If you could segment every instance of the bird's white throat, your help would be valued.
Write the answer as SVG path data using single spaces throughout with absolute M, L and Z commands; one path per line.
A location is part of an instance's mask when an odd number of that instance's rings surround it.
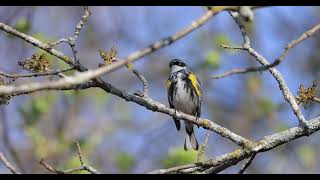
M 187 67 L 183 67 L 176 65 L 172 65 L 171 68 L 171 74 L 181 70 L 183 69 L 187 69 Z

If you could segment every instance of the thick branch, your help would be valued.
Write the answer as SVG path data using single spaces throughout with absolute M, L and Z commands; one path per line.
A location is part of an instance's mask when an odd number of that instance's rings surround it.
M 308 124 L 310 128 L 308 133 L 303 128 L 299 127 L 294 127 L 265 137 L 261 140 L 253 147 L 251 151 L 243 149 L 238 149 L 234 151 L 206 161 L 179 166 L 167 169 L 156 170 L 149 173 L 159 173 L 161 174 L 166 173 L 170 173 L 180 171 L 186 171 L 191 172 L 198 171 L 202 171 L 211 167 L 221 167 L 214 173 L 217 173 L 231 166 L 236 164 L 242 160 L 251 157 L 253 153 L 259 153 L 271 150 L 272 149 L 283 144 L 304 136 L 308 136 L 319 130 L 320 130 L 320 117 L 309 120 Z
M 0 23 L 0 29 L 1 29 L 22 39 L 36 46 L 61 59 L 73 67 L 73 64 L 78 71 L 88 71 L 71 77 L 67 77 L 57 81 L 52 82 L 49 84 L 42 85 L 35 83 L 30 86 L 24 85 L 19 86 L 18 90 L 14 90 L 13 87 L 5 86 L 7 87 L 0 88 L 0 94 L 12 93 L 20 90 L 21 92 L 32 89 L 36 89 L 40 90 L 47 89 L 61 88 L 66 87 L 61 84 L 71 86 L 88 81 L 92 78 L 96 85 L 103 89 L 107 92 L 120 97 L 128 101 L 134 102 L 154 111 L 162 112 L 177 118 L 181 118 L 218 133 L 222 136 L 230 139 L 240 146 L 246 147 L 246 149 L 251 149 L 256 144 L 234 133 L 229 130 L 218 125 L 206 119 L 201 119 L 197 120 L 195 117 L 179 112 L 175 113 L 174 109 L 167 108 L 166 106 L 147 97 L 139 97 L 116 88 L 110 84 L 105 82 L 100 78 L 96 78 L 106 73 L 112 72 L 120 67 L 143 57 L 157 50 L 167 46 L 180 39 L 201 26 L 208 21 L 211 17 L 220 11 L 208 11 L 196 21 L 186 28 L 179 32 L 162 40 L 158 41 L 144 49 L 133 53 L 123 60 L 115 63 L 109 66 L 103 67 L 93 71 L 89 71 L 79 63 L 74 64 L 72 59 L 66 56 L 61 52 L 54 49 L 49 45 L 41 43 L 40 41 L 32 37 L 19 32 L 7 25 Z
M 16 87 L 12 86 L 8 86 L 0 88 L 0 94 L 8 94 L 28 91 L 42 90 L 46 90 L 59 88 L 67 86 L 70 86 L 85 82 L 91 79 L 95 78 L 112 71 L 128 63 L 138 59 L 159 49 L 169 45 L 174 42 L 183 37 L 194 30 L 198 28 L 210 19 L 216 12 L 212 11 L 208 11 L 201 17 L 199 19 L 183 30 L 169 37 L 159 41 L 144 49 L 131 54 L 125 60 L 117 62 L 109 66 L 105 66 L 93 71 L 91 70 L 53 82 L 35 83 L 27 85 L 21 85 Z M 103 81 L 99 78 L 93 80 L 97 83 L 95 84 L 107 92 L 120 97 L 128 101 L 132 101 L 149 109 L 167 114 L 178 118 L 182 118 L 192 122 L 210 130 L 217 132 L 222 136 L 230 139 L 234 142 L 241 146 L 248 147 L 252 146 L 252 142 L 249 140 L 236 134 L 225 128 L 218 125 L 207 119 L 201 119 L 197 122 L 195 117 L 180 112 L 175 115 L 174 110 L 166 107 L 160 103 L 148 98 L 142 98 L 128 93 L 122 90 L 120 90 Z M 62 53 L 56 50 L 51 48 L 37 40 L 29 36 L 23 34 L 0 22 L 0 27 L 9 33 L 13 34 L 38 47 L 43 49 L 70 64 L 73 65 L 69 58 Z M 74 67 L 80 71 L 86 71 L 87 69 L 79 64 Z

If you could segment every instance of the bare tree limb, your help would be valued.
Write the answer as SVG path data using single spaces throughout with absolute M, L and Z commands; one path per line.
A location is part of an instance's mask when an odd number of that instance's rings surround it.
M 22 174 L 20 172 L 15 169 L 5 157 L 1 151 L 0 153 L 0 161 L 2 161 L 5 166 L 12 172 L 10 173 L 17 174 Z
M 262 152 L 267 151 L 276 147 L 282 144 L 303 136 L 308 136 L 316 131 L 320 130 L 320 117 L 310 120 L 309 122 L 305 120 L 296 102 L 294 97 L 287 86 L 280 72 L 274 68 L 270 68 L 269 70 L 271 74 L 275 77 L 283 94 L 285 98 L 291 106 L 300 123 L 301 127 L 297 127 L 286 130 L 266 137 L 261 140 L 250 150 L 243 149 L 239 149 L 231 153 L 225 154 L 216 158 L 198 163 L 189 164 L 175 167 L 167 169 L 162 169 L 153 171 L 150 173 L 161 173 L 182 172 L 186 172 L 191 173 L 197 171 L 208 173 L 216 173 L 220 172 L 229 167 L 236 164 L 242 160 L 251 157 L 244 165 L 244 166 L 240 172 L 242 172 L 250 165 L 256 154 Z M 226 46 L 226 48 L 238 49 L 245 50 L 254 57 L 260 63 L 265 66 L 269 65 L 268 61 L 264 58 L 258 53 L 250 46 L 250 40 L 243 25 L 240 21 L 238 17 L 238 13 L 234 12 L 230 12 L 230 14 L 238 25 L 241 31 L 244 41 L 243 46 L 232 47 Z
M 210 135 L 210 131 L 208 131 L 206 135 L 206 137 L 204 142 L 202 146 L 200 147 L 197 158 L 197 162 L 201 161 L 201 157 L 202 157 L 205 151 L 208 141 Z
M 250 67 L 239 69 L 234 69 L 224 72 L 223 74 L 211 76 L 211 78 L 216 79 L 224 78 L 224 77 L 237 74 L 242 74 L 250 72 L 264 71 L 276 66 L 280 64 L 285 58 L 288 54 L 290 49 L 291 49 L 301 42 L 309 37 L 310 37 L 320 30 L 320 24 L 317 24 L 310 29 L 305 32 L 298 38 L 291 41 L 286 47 L 284 51 L 280 56 L 280 57 L 276 59 L 273 63 L 270 64 L 265 66 L 255 67 Z M 236 49 L 242 49 L 243 51 L 243 47 L 232 47 L 222 44 L 221 46 L 225 48 Z
M 5 108 L 0 106 L 1 114 L 1 121 L 2 129 L 3 135 L 2 133 L 3 141 L 3 142 L 6 148 L 10 154 L 10 155 L 13 159 L 18 169 L 23 172 L 24 170 L 21 160 L 18 153 L 16 149 L 12 143 L 10 137 L 10 133 L 9 133 L 11 129 L 10 128 L 8 124 L 8 118 L 6 113 L 6 109 Z
M 16 90 L 14 90 L 10 93 L 6 93 L 9 94 L 11 95 L 9 96 L 16 96 L 24 94 L 28 94 L 39 91 L 44 90 L 74 90 L 87 89 L 93 87 L 98 87 L 96 83 L 92 82 L 90 82 L 79 84 L 75 83 L 75 85 L 71 83 L 71 84 L 62 85 L 58 83 L 54 83 L 52 86 L 46 87 L 44 89 L 44 87 L 41 82 L 36 82 L 38 83 L 30 84 L 32 86 L 28 86 L 28 84 L 17 86 L 16 87 L 20 87 Z M 9 87 L 10 91 L 15 88 L 15 86 L 2 86 L 0 89 L 3 87 Z M 46 82 L 45 83 L 44 81 L 45 85 L 50 84 L 50 81 Z M 61 83 L 66 82 L 68 81 L 59 81 Z M 0 93 L 1 95 L 1 91 Z
M 193 22 L 187 27 L 173 35 L 158 41 L 141 50 L 132 53 L 123 60 L 115 63 L 111 65 L 104 69 L 104 73 L 111 72 L 129 63 L 129 62 L 133 62 L 155 51 L 167 46 L 180 39 L 202 26 L 204 24 L 216 14 L 224 9 L 218 9 L 214 11 L 208 11 L 202 16 L 200 18 Z M 0 22 L 0 28 L 8 33 L 20 38 L 29 43 L 46 51 L 52 55 L 55 56 L 70 65 L 75 65 L 75 68 L 80 71 L 86 71 L 86 68 L 79 64 L 73 64 L 74 60 L 63 54 L 63 53 L 52 48 L 52 44 L 45 44 L 34 38 L 23 33 L 19 32 L 13 28 L 5 24 Z M 66 40 L 61 40 L 64 41 Z
M 295 98 L 288 87 L 281 73 L 274 67 L 268 69 L 269 71 L 276 80 L 283 95 L 285 100 L 289 103 L 294 113 L 298 119 L 299 121 L 300 126 L 304 127 L 307 131 L 308 127 L 307 122 L 304 117 L 295 99 Z M 241 32 L 244 40 L 244 44 L 241 47 L 241 49 L 246 51 L 252 56 L 261 64 L 264 66 L 268 66 L 270 63 L 261 55 L 250 46 L 250 40 L 248 36 L 244 26 L 239 19 L 239 14 L 236 12 L 229 11 L 229 13 L 233 18 L 237 25 L 238 25 Z M 231 48 L 233 47 L 228 47 Z
M 305 136 L 309 136 L 315 132 L 320 130 L 320 117 L 318 117 L 307 121 L 310 128 L 308 133 L 303 128 L 299 127 L 294 127 L 265 137 L 261 140 L 249 151 L 242 148 L 226 154 L 204 161 L 197 163 L 188 164 L 167 169 L 161 169 L 150 172 L 151 173 L 161 174 L 174 172 L 188 170 L 188 172 L 202 171 L 212 167 L 216 167 L 220 166 L 219 172 L 229 167 L 236 164 L 242 160 L 250 157 L 254 153 L 259 153 L 271 150 L 272 149 L 283 144 L 294 140 L 295 139 Z
M 57 74 L 62 73 L 70 71 L 74 69 L 73 67 L 69 67 L 71 68 L 57 70 L 51 71 L 42 72 L 38 73 L 21 74 L 11 74 L 3 72 L 0 71 L 0 75 L 5 77 L 15 79 L 19 78 L 32 77 L 46 76 L 55 75 L 59 75 Z
M 316 97 L 314 97 L 313 100 L 315 102 L 320 103 L 320 98 Z
M 63 42 L 68 43 L 70 46 L 73 53 L 74 59 L 75 64 L 80 64 L 79 59 L 77 55 L 77 51 L 75 45 L 76 47 L 76 41 L 79 35 L 82 28 L 89 18 L 90 14 L 91 16 L 91 11 L 90 13 L 88 6 L 84 6 L 84 10 L 85 12 L 78 24 L 76 26 L 75 30 L 74 35 L 68 38 L 63 38 L 55 42 L 49 44 L 50 48 L 51 47 L 55 46 Z
M 244 74 L 250 72 L 262 71 L 263 70 L 258 70 L 257 67 L 250 67 L 246 68 L 242 68 L 232 69 L 221 74 L 217 75 L 214 75 L 210 77 L 213 79 L 218 79 L 225 78 L 225 77 L 237 74 Z M 227 47 L 225 46 L 224 46 L 225 48 Z
M 274 62 L 269 65 L 269 67 L 273 67 L 278 65 L 279 64 L 285 59 L 288 54 L 289 50 L 296 46 L 296 45 L 300 43 L 309 37 L 314 35 L 317 31 L 318 33 L 320 29 L 320 24 L 317 24 L 307 31 L 303 33 L 300 37 L 291 41 L 286 47 L 284 51 L 280 56 L 279 58 L 274 61 Z
M 229 130 L 216 124 L 209 120 L 200 118 L 198 121 L 195 117 L 179 112 L 175 113 L 174 109 L 167 108 L 162 104 L 148 97 L 141 97 L 116 88 L 110 84 L 105 82 L 99 77 L 105 74 L 113 71 L 159 49 L 167 46 L 178 40 L 201 26 L 211 18 L 211 17 L 218 12 L 208 11 L 205 15 L 201 17 L 186 28 L 176 34 L 155 43 L 146 48 L 131 54 L 123 60 L 108 66 L 89 71 L 79 63 L 75 64 L 72 62 L 77 62 L 66 56 L 62 53 L 43 43 L 29 36 L 19 32 L 0 22 L 0 29 L 19 37 L 61 59 L 70 65 L 74 65 L 78 71 L 86 71 L 73 76 L 64 78 L 57 81 L 51 82 L 51 84 L 41 85 L 35 83 L 28 87 L 24 85 L 17 86 L 19 90 L 9 89 L 15 86 L 6 86 L 0 89 L 0 94 L 7 94 L 27 91 L 31 89 L 44 90 L 58 88 L 64 88 L 72 86 L 92 80 L 99 87 L 110 93 L 120 97 L 128 101 L 132 101 L 149 109 L 154 111 L 161 112 L 180 119 L 184 119 L 212 131 L 216 132 L 222 136 L 228 138 L 243 148 L 207 161 L 161 170 L 154 171 L 157 173 L 180 172 L 188 172 L 203 171 L 213 167 L 219 167 L 219 171 L 231 166 L 246 158 L 250 157 L 253 153 L 264 152 L 282 144 L 302 136 L 307 136 L 320 129 L 320 119 L 316 118 L 307 122 L 304 118 L 292 94 L 286 84 L 281 74 L 274 68 L 268 69 L 277 81 L 286 101 L 290 104 L 302 127 L 297 127 L 263 138 L 260 142 L 256 143 L 236 134 Z M 244 27 L 235 16 L 234 19 L 239 26 L 244 38 L 244 42 L 243 46 L 234 48 L 245 50 L 264 66 L 269 65 L 268 61 L 250 47 L 250 40 L 246 33 Z M 309 127 L 308 132 L 305 131 L 304 127 Z M 70 172 L 79 168 L 73 168 Z
M 256 155 L 255 152 L 249 159 L 245 160 L 245 161 L 242 165 L 241 169 L 239 170 L 238 174 L 243 174 L 244 172 L 250 165 L 254 159 Z
M 214 131 L 224 137 L 228 138 L 237 144 L 244 147 L 248 148 L 252 146 L 253 142 L 243 137 L 238 135 L 227 129 L 207 119 L 200 118 L 197 122 L 196 117 L 195 117 L 175 110 L 167 107 L 159 102 L 155 101 L 148 97 L 141 97 L 130 94 L 122 90 L 116 88 L 107 83 L 104 83 L 103 86 L 97 85 L 98 86 L 106 89 L 106 91 L 123 98 L 128 101 L 132 101 L 154 111 L 161 112 L 170 115 L 179 119 L 184 119 L 192 122 L 206 129 Z M 70 88 L 76 85 L 80 82 L 84 82 L 84 79 L 91 77 L 100 72 L 101 67 L 95 71 L 90 70 L 85 72 L 80 73 L 74 76 L 64 78 L 57 81 L 27 84 L 16 86 L 4 86 L 0 87 L 0 95 L 5 94 L 21 94 L 27 92 L 33 92 L 41 90 L 49 90 L 66 88 Z
M 149 47 L 131 54 L 123 61 L 119 61 L 109 66 L 104 66 L 95 70 L 88 70 L 79 64 L 74 67 L 80 71 L 87 71 L 55 81 L 39 83 L 33 83 L 16 86 L 6 86 L 0 87 L 0 94 L 6 94 L 30 92 L 41 90 L 48 90 L 71 86 L 88 81 L 88 80 L 93 79 L 99 87 L 105 90 L 106 92 L 111 93 L 128 101 L 134 102 L 154 111 L 162 112 L 175 117 L 185 119 L 197 124 L 207 129 L 217 132 L 222 136 L 230 139 L 237 144 L 248 148 L 252 145 L 251 141 L 234 133 L 227 129 L 218 125 L 207 119 L 200 119 L 196 123 L 196 118 L 181 112 L 175 113 L 174 109 L 168 108 L 164 105 L 149 98 L 136 96 L 114 87 L 110 84 L 103 81 L 100 78 L 94 79 L 95 78 L 112 71 L 128 63 L 138 59 L 152 52 L 169 45 L 179 39 L 183 37 L 201 26 L 211 18 L 215 14 L 219 12 L 209 11 L 186 28 L 172 36 L 156 42 Z M 30 43 L 63 60 L 70 65 L 74 65 L 70 59 L 61 52 L 51 48 L 30 36 L 26 35 L 15 30 L 9 26 L 2 23 L 0 23 L 0 29 L 2 29 L 9 33 L 21 38 Z
M 40 160 L 40 164 L 46 169 L 51 172 L 57 174 L 69 174 L 78 171 L 86 171 L 92 174 L 99 174 L 99 172 L 97 170 L 90 166 L 85 163 L 84 163 L 83 159 L 83 155 L 82 155 L 80 146 L 79 142 L 76 141 L 75 144 L 76 142 L 77 149 L 79 160 L 81 164 L 81 166 L 74 168 L 63 170 L 59 170 L 55 168 L 54 168 L 47 163 L 46 163 L 44 159 L 42 159 Z

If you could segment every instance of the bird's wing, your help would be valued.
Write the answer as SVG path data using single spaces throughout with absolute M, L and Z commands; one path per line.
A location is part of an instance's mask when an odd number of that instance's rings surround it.
M 199 80 L 196 75 L 192 72 L 190 70 L 189 76 L 188 74 L 188 79 L 190 80 L 192 87 L 193 90 L 197 93 L 198 97 L 198 101 L 195 114 L 196 117 L 200 117 L 201 115 L 201 108 L 202 94 L 201 85 Z M 199 125 L 197 125 L 198 127 L 199 129 Z
M 172 101 L 173 97 L 172 99 L 173 93 L 173 86 L 170 85 L 172 85 L 172 81 L 169 79 L 171 78 L 169 78 L 166 83 L 167 90 L 167 94 L 170 107 L 170 108 L 174 108 L 175 109 L 173 106 Z M 177 130 L 179 131 L 181 127 L 180 121 L 178 119 L 174 118 L 172 119 L 174 120 Z

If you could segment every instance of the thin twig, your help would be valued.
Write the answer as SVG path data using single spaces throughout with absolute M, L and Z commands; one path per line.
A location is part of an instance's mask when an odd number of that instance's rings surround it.
M 10 155 L 13 159 L 18 169 L 23 172 L 24 170 L 21 160 L 17 151 L 15 147 L 12 143 L 10 136 L 10 131 L 11 129 L 9 125 L 8 124 L 8 118 L 7 113 L 5 107 L 1 106 L 3 107 L 0 107 L 1 113 L 1 117 L 2 135 L 2 139 L 4 144 L 6 148 L 10 154 Z
M 148 97 L 148 83 L 146 79 L 143 75 L 144 74 L 142 74 L 136 69 L 132 69 L 132 72 L 138 77 L 141 82 L 142 80 L 143 88 L 143 95 L 144 97 Z
M 248 68 L 239 68 L 230 70 L 218 75 L 214 75 L 210 77 L 213 79 L 218 79 L 225 78 L 225 77 L 237 74 L 244 74 L 249 72 L 253 72 L 260 71 L 256 68 L 258 67 L 250 67 Z
M 295 98 L 288 87 L 281 73 L 274 67 L 268 69 L 272 75 L 276 80 L 283 95 L 285 100 L 289 103 L 294 113 L 299 121 L 299 125 L 303 127 L 307 130 L 308 130 L 308 125 L 295 99 Z M 258 62 L 264 66 L 267 66 L 271 64 L 261 55 L 250 46 L 250 41 L 249 36 L 248 36 L 244 26 L 240 20 L 239 17 L 239 13 L 235 12 L 229 11 L 230 16 L 231 15 L 238 26 L 242 34 L 244 40 L 244 44 L 242 46 L 243 50 L 247 51 L 250 55 L 254 57 Z
M 58 75 L 60 73 L 68 72 L 69 71 L 74 70 L 73 66 L 72 68 L 71 66 L 70 68 L 58 70 L 42 72 L 38 73 L 21 74 L 11 74 L 3 72 L 0 71 L 0 75 L 8 78 L 12 78 L 14 79 L 28 77 L 37 77 L 41 76 Z
M 129 71 L 133 72 L 133 74 L 135 74 L 142 83 L 143 85 L 143 91 L 142 95 L 140 91 L 135 92 L 135 95 L 137 95 L 141 97 L 148 97 L 148 83 L 145 77 L 141 72 L 136 69 L 135 69 L 133 64 L 132 63 L 128 63 L 126 66 Z M 121 61 L 121 60 L 117 58 L 113 58 L 112 61 L 114 62 Z
M 13 167 L 15 166 L 12 166 L 10 162 L 6 159 L 2 152 L 0 152 L 0 161 L 2 161 L 5 166 L 12 172 L 10 173 L 17 174 L 22 174 Z
M 77 148 L 77 150 L 79 158 L 81 165 L 85 165 L 84 164 L 83 158 L 80 146 L 80 143 L 77 141 L 75 141 Z
M 239 170 L 238 174 L 243 174 L 244 172 L 250 165 L 254 159 L 256 155 L 256 153 L 254 153 L 249 159 L 245 160 L 245 161 L 242 165 L 241 169 Z
M 187 170 L 189 173 L 201 170 L 205 170 L 211 168 L 211 167 L 215 168 L 219 167 L 219 171 L 215 171 L 214 173 L 217 173 L 231 166 L 236 164 L 242 160 L 251 157 L 253 153 L 257 154 L 263 152 L 276 148 L 276 147 L 304 136 L 308 136 L 320 130 L 320 117 L 318 117 L 307 121 L 310 128 L 308 133 L 306 130 L 300 127 L 295 127 L 267 136 L 262 139 L 249 151 L 242 148 L 234 151 L 205 161 L 173 167 L 168 169 L 163 169 L 155 170 L 149 173 L 156 174 L 172 173 L 174 172 Z
M 313 100 L 315 102 L 320 103 L 320 98 L 316 97 L 314 97 Z
M 250 67 L 239 69 L 234 69 L 227 71 L 220 75 L 217 75 L 211 76 L 211 78 L 216 79 L 224 78 L 224 77 L 236 74 L 241 74 L 251 72 L 264 71 L 276 66 L 280 64 L 285 58 L 288 54 L 290 49 L 291 49 L 301 42 L 309 37 L 310 37 L 320 30 L 320 24 L 317 24 L 310 29 L 305 32 L 298 38 L 291 41 L 286 47 L 284 51 L 280 56 L 280 57 L 276 59 L 273 63 L 270 64 L 265 66 L 255 67 Z M 227 45 L 221 44 L 221 47 L 229 49 L 232 49 L 245 50 L 245 48 L 243 46 L 233 47 Z
M 60 174 L 65 174 L 65 173 L 52 167 L 52 166 L 45 162 L 46 161 L 42 158 L 39 163 L 46 169 L 49 171 L 53 173 Z
M 54 168 L 47 163 L 46 163 L 44 159 L 42 159 L 40 160 L 40 164 L 43 165 L 44 168 L 53 173 L 60 174 L 69 174 L 78 171 L 83 171 L 83 170 L 88 172 L 92 174 L 99 174 L 99 172 L 94 168 L 84 163 L 83 158 L 83 154 L 82 156 L 80 145 L 78 141 L 75 141 L 77 148 L 78 155 L 81 166 L 64 170 L 59 170 L 55 168 Z
M 191 25 L 175 34 L 164 39 L 156 42 L 150 46 L 142 50 L 130 54 L 125 60 L 116 62 L 108 66 L 104 66 L 95 70 L 86 71 L 87 69 L 79 64 L 74 65 L 73 61 L 61 52 L 49 47 L 38 40 L 32 37 L 19 32 L 7 25 L 0 23 L 0 29 L 2 29 L 9 33 L 21 38 L 30 43 L 65 61 L 67 63 L 75 66 L 76 69 L 80 71 L 85 71 L 69 77 L 54 81 L 39 83 L 32 83 L 16 86 L 6 86 L 0 87 L 0 94 L 7 94 L 18 93 L 33 92 L 41 90 L 48 90 L 71 86 L 86 82 L 91 79 L 101 88 L 108 92 L 130 101 L 132 101 L 154 111 L 165 113 L 175 117 L 185 119 L 205 128 L 216 132 L 222 136 L 228 138 L 240 146 L 248 148 L 253 144 L 253 142 L 243 137 L 238 135 L 227 129 L 216 124 L 212 121 L 205 119 L 200 119 L 196 122 L 196 117 L 180 112 L 175 113 L 175 109 L 168 108 L 164 105 L 149 98 L 144 98 L 129 94 L 122 90 L 116 88 L 110 84 L 105 82 L 101 78 L 93 79 L 106 73 L 111 72 L 130 62 L 137 60 L 144 56 L 171 44 L 185 36 L 196 29 L 200 27 L 212 17 L 219 12 L 209 11 L 202 15 L 198 20 L 194 21 Z
M 209 130 L 206 134 L 206 137 L 204 142 L 202 146 L 200 147 L 197 158 L 197 162 L 201 161 L 201 157 L 202 157 L 205 151 L 208 141 L 209 137 L 211 132 Z
M 300 43 L 309 37 L 313 35 L 320 30 L 320 24 L 317 24 L 307 31 L 303 33 L 300 37 L 296 39 L 291 41 L 286 47 L 284 51 L 280 56 L 279 58 L 274 61 L 274 62 L 269 65 L 271 67 L 277 66 L 279 64 L 285 59 L 288 54 L 289 50 L 296 46 L 296 45 Z
M 75 64 L 80 64 L 79 59 L 77 55 L 77 51 L 75 45 L 76 47 L 76 41 L 79 36 L 81 30 L 91 14 L 88 7 L 86 6 L 84 6 L 84 14 L 78 24 L 76 25 L 75 30 L 73 36 L 72 36 L 68 38 L 62 38 L 59 40 L 55 42 L 48 44 L 51 47 L 53 47 L 63 42 L 67 43 L 69 44 L 71 49 L 73 53 Z
M 77 39 L 79 35 L 82 28 L 87 21 L 89 17 L 91 14 L 91 12 L 90 12 L 88 7 L 86 6 L 85 5 L 84 10 L 85 12 L 81 19 L 77 25 L 73 36 L 69 38 L 69 41 L 68 41 L 72 50 L 74 57 L 75 63 L 77 64 L 81 63 L 79 61 L 79 59 L 77 55 L 77 51 L 75 45 Z

